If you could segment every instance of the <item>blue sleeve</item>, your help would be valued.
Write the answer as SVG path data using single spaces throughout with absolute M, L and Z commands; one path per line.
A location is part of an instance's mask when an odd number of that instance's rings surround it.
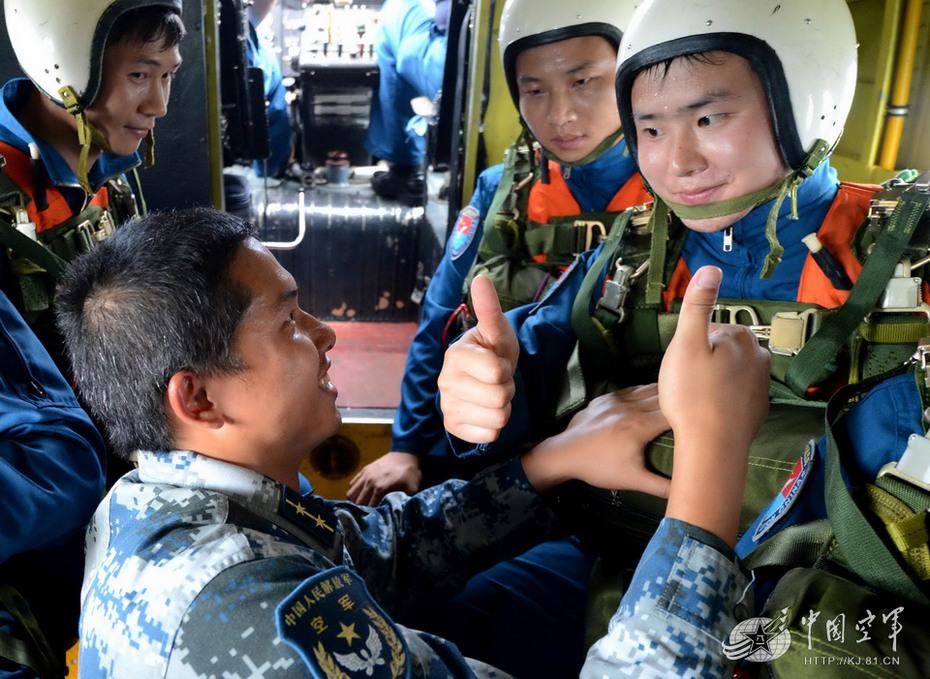
M 291 154 L 291 141 L 290 126 L 281 69 L 276 57 L 258 39 L 253 26 L 246 44 L 246 53 L 248 64 L 253 67 L 261 68 L 263 72 L 263 87 L 265 96 L 269 141 L 269 155 L 266 161 L 258 160 L 253 163 L 253 169 L 259 177 L 264 176 L 266 166 L 268 176 L 275 176 L 283 169 Z
M 71 389 L 45 350 L 5 295 L 0 293 L 0 439 L 0 549 L 0 563 L 14 555 L 49 545 L 86 525 L 101 497 L 104 486 L 104 445 L 100 435 L 78 403 Z
M 555 515 L 529 482 L 519 459 L 512 459 L 500 465 L 483 470 L 470 481 L 450 480 L 412 496 L 390 492 L 376 508 L 361 507 L 344 501 L 333 504 L 343 531 L 345 548 L 351 556 L 354 569 L 364 575 L 369 590 L 392 611 L 402 610 L 427 596 L 458 591 L 472 575 L 499 562 L 518 555 L 548 537 L 556 527 Z
M 475 192 L 467 209 L 477 211 L 472 238 L 467 248 L 456 257 L 447 249 L 429 285 L 423 304 L 421 322 L 409 348 L 401 389 L 401 401 L 394 416 L 392 450 L 423 455 L 443 438 L 444 428 L 436 401 L 438 376 L 441 369 L 445 349 L 442 339 L 443 332 L 451 315 L 463 301 L 463 283 L 476 257 L 481 238 L 483 222 L 501 179 L 503 166 L 499 165 L 486 170 L 479 178 Z
M 717 537 L 699 528 L 675 519 L 664 518 L 640 560 L 629 587 L 609 625 L 608 633 L 591 647 L 581 674 L 581 678 L 665 676 L 718 678 L 732 675 L 734 663 L 724 656 L 723 643 L 737 622 L 737 609 L 748 582 L 733 557 L 733 551 Z

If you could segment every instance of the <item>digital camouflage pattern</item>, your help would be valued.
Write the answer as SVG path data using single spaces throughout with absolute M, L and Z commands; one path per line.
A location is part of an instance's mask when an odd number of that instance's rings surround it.
M 748 606 L 742 599 L 748 582 L 735 561 L 732 550 L 716 536 L 684 522 L 665 518 L 648 545 L 617 612 L 610 621 L 608 634 L 592 646 L 582 673 L 582 679 L 633 677 L 640 679 L 656 679 L 671 677 L 716 679 L 732 675 L 733 663 L 723 655 L 722 643 L 738 620 L 747 617 Z
M 452 643 L 395 623 L 414 604 L 428 598 L 437 602 L 461 587 L 470 574 L 521 551 L 551 532 L 553 516 L 528 482 L 517 459 L 485 471 L 468 484 L 454 480 L 412 496 L 392 493 L 375 509 L 298 494 L 251 470 L 182 450 L 167 453 L 140 452 L 139 467 L 116 483 L 96 512 L 87 537 L 87 566 L 82 596 L 80 674 L 83 679 L 98 677 L 366 677 L 507 677 L 503 672 L 462 656 Z M 594 648 L 585 670 L 586 678 L 625 672 L 640 676 L 653 668 L 717 668 L 722 661 L 719 642 L 734 620 L 732 609 L 743 582 L 733 562 L 713 537 L 679 522 L 666 521 L 653 541 L 650 553 L 613 622 L 611 633 Z M 282 530 L 289 520 L 303 532 L 303 542 Z M 657 615 L 663 606 L 675 615 Z
M 490 470 L 471 483 L 449 482 L 412 497 L 393 493 L 376 509 L 304 496 L 292 519 L 303 513 L 301 527 L 318 542 L 308 545 L 285 533 L 269 519 L 282 503 L 282 485 L 250 470 L 187 452 L 140 453 L 139 468 L 119 480 L 96 512 L 88 534 L 87 566 L 82 598 L 80 673 L 82 677 L 306 676 L 367 677 L 366 668 L 388 669 L 391 677 L 505 676 L 479 663 L 464 659 L 452 643 L 396 625 L 391 619 L 422 598 L 451 593 L 475 570 L 525 549 L 548 533 L 552 517 L 529 484 L 518 461 Z M 282 603 L 326 587 L 332 592 L 337 579 L 343 586 L 335 592 L 352 595 L 351 609 L 344 608 L 342 596 L 322 596 L 302 625 L 311 632 L 325 626 L 328 660 L 319 661 L 313 634 L 283 640 L 276 625 L 287 625 L 288 609 L 277 610 Z M 327 547 L 320 522 L 333 529 L 335 539 Z M 337 653 L 360 661 L 338 663 Z

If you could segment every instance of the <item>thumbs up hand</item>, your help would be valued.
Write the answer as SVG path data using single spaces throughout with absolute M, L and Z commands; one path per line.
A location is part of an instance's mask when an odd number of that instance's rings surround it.
M 485 276 L 477 276 L 472 282 L 471 297 L 477 325 L 468 331 L 446 351 L 443 366 L 438 379 L 440 402 L 446 430 L 459 438 L 472 443 L 488 443 L 496 440 L 509 418 L 515 389 L 513 375 L 519 355 L 519 345 L 513 328 L 504 315 L 491 280 Z
M 709 322 L 723 274 L 716 267 L 703 267 L 696 272 L 685 294 L 675 335 L 663 359 L 659 377 L 659 404 L 675 435 L 674 468 L 667 516 L 681 519 L 710 531 L 731 544 L 735 541 L 749 446 L 768 413 L 769 352 L 761 347 L 748 328 L 735 325 L 719 325 Z

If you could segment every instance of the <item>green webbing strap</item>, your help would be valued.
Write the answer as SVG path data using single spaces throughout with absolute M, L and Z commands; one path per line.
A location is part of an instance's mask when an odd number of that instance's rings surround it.
M 20 257 L 30 260 L 56 278 L 60 277 L 67 267 L 67 262 L 39 243 L 19 231 L 10 223 L 5 220 L 0 220 L 0 244 L 12 250 Z
M 812 566 L 824 552 L 825 546 L 829 545 L 833 538 L 833 530 L 828 519 L 821 519 L 816 521 L 789 527 L 778 532 L 760 545 L 745 558 L 740 561 L 746 570 L 769 567 L 780 567 L 787 568 Z
M 593 150 L 583 158 L 579 160 L 570 162 L 564 161 L 543 147 L 543 157 L 554 161 L 565 167 L 574 167 L 586 165 L 596 160 L 608 150 L 614 146 L 623 136 L 622 129 L 619 129 L 607 137 Z
M 854 501 L 842 476 L 842 455 L 833 432 L 852 401 L 889 376 L 885 374 L 867 380 L 857 385 L 849 385 L 841 389 L 831 398 L 826 410 L 825 496 L 827 513 L 839 546 L 844 563 L 870 586 L 882 591 L 896 594 L 923 605 L 930 605 L 930 600 L 917 586 L 892 554 Z
M 27 603 L 15 588 L 3 583 L 0 587 L 0 607 L 12 615 L 28 636 L 28 642 L 0 631 L 0 656 L 31 669 L 40 677 L 64 676 L 66 670 L 55 659 L 55 655 L 40 628 Z
M 657 196 L 650 220 L 649 230 L 651 234 L 649 262 L 645 299 L 646 304 L 652 306 L 658 306 L 661 301 L 661 294 L 664 288 L 665 265 L 668 241 L 669 227 L 669 219 L 668 206 Z
M 139 206 L 140 216 L 148 216 L 148 211 L 147 204 L 144 196 L 140 177 L 139 176 L 138 169 L 135 167 L 130 170 L 135 182 L 136 194 L 139 200 Z M 126 216 L 121 216 L 121 220 L 125 222 Z
M 564 258 L 569 261 L 585 250 L 585 242 L 588 230 L 581 222 L 600 222 L 605 225 L 605 233 L 620 212 L 594 212 L 556 218 L 547 224 L 526 220 L 524 239 L 530 256 L 547 254 L 547 261 L 556 261 Z M 590 248 L 595 248 L 601 241 L 598 230 L 592 228 L 590 232 L 592 236 Z
M 581 354 L 596 363 L 591 367 L 597 370 L 597 365 L 607 362 L 613 351 L 603 352 L 604 345 L 612 349 L 611 333 L 605 333 L 604 327 L 591 316 L 591 306 L 594 288 L 605 272 L 609 272 L 617 257 L 621 242 L 632 215 L 632 210 L 626 210 L 618 216 L 611 227 L 609 235 L 593 264 L 586 274 L 573 303 L 571 315 L 572 327 L 579 341 Z
M 875 484 L 876 486 L 889 493 L 909 507 L 911 511 L 918 512 L 926 512 L 930 507 L 930 493 L 893 476 L 886 475 L 877 477 Z
M 479 260 L 483 254 L 493 256 L 509 252 L 509 248 L 497 227 L 497 222 L 502 205 L 509 196 L 514 184 L 515 169 L 518 153 L 516 144 L 507 149 L 505 156 L 505 165 L 501 180 L 499 184 L 485 218 L 482 240 L 479 246 Z
M 886 287 L 930 200 L 930 192 L 918 191 L 906 191 L 901 197 L 887 224 L 878 237 L 874 248 L 866 260 L 845 304 L 834 314 L 826 319 L 821 328 L 806 344 L 795 358 L 788 370 L 786 377 L 787 384 L 798 396 L 803 396 L 809 387 L 829 377 L 831 364 L 841 349 L 849 340 L 856 328 L 873 308 Z

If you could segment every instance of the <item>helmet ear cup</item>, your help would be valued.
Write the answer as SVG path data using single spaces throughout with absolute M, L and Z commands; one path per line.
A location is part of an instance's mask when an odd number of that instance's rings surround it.
M 619 47 L 623 33 L 638 3 L 633 0 L 587 0 L 583 3 L 569 3 L 562 0 L 508 0 L 502 12 L 499 33 L 499 47 L 504 73 L 514 104 L 518 106 L 518 90 L 516 86 L 515 62 L 520 52 L 529 48 L 581 36 L 598 35 L 606 38 Z
M 618 104 L 628 143 L 635 154 L 636 141 L 629 95 L 636 75 L 646 67 L 680 56 L 720 50 L 735 53 L 747 59 L 761 81 L 768 100 L 777 142 L 786 164 L 794 170 L 800 170 L 820 139 L 833 148 L 840 137 L 851 107 L 856 84 L 857 44 L 852 18 L 845 0 L 819 0 L 815 4 L 802 0 L 785 0 L 775 3 L 738 0 L 720 0 L 701 6 L 669 0 L 654 0 L 640 6 L 631 19 L 619 50 L 616 81 Z
M 111 28 L 119 17 L 128 11 L 149 6 L 163 6 L 181 13 L 183 0 L 84 0 L 80 2 L 55 0 L 3 0 L 4 12 L 11 43 L 21 68 L 29 78 L 44 94 L 57 103 L 64 105 L 61 89 L 69 86 L 77 96 L 79 105 L 84 109 L 92 103 L 99 89 L 104 48 Z

